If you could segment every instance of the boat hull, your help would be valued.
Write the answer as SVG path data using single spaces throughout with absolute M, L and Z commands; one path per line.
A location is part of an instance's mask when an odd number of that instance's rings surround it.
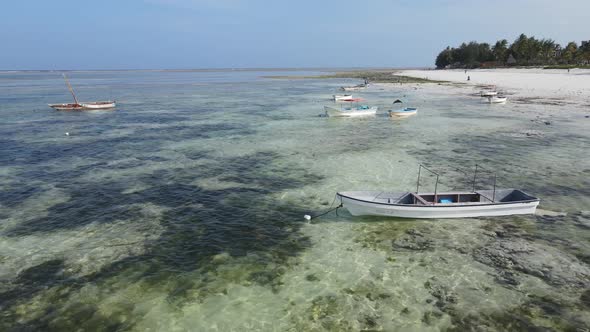
M 333 100 L 336 101 L 348 101 L 353 99 L 352 95 L 348 94 L 346 95 L 333 95 Z
M 392 117 L 402 117 L 411 116 L 417 114 L 417 109 L 415 108 L 403 108 L 405 109 L 395 110 L 390 110 L 389 112 L 389 116 Z
M 461 218 L 472 217 L 517 215 L 534 214 L 539 200 L 523 202 L 515 202 L 488 204 L 479 204 L 456 206 L 444 204 L 440 204 L 424 206 L 381 203 L 366 201 L 357 199 L 338 193 L 342 206 L 348 210 L 353 216 L 377 216 L 418 219 L 445 218 Z
M 331 107 L 325 106 L 324 109 L 328 117 L 357 117 L 374 116 L 379 108 L 377 107 L 371 107 L 367 109 L 361 110 L 354 110 L 356 109 L 348 110 L 340 110 Z
M 499 94 L 495 91 L 482 91 L 481 93 L 480 91 L 480 96 L 483 97 L 491 97 L 496 96 Z
M 112 109 L 116 107 L 116 103 L 113 101 L 106 101 L 102 102 L 86 102 L 75 104 L 49 104 L 48 106 L 56 110 L 65 111 L 72 111 L 95 110 L 103 110 Z
M 115 108 L 117 104 L 113 101 L 108 101 L 106 102 L 95 102 L 83 103 L 79 103 L 86 109 L 106 109 Z
M 507 99 L 506 97 L 488 97 L 487 99 L 488 103 L 493 104 L 501 104 L 506 103 Z
M 83 110 L 83 108 L 81 105 L 77 104 L 49 104 L 48 106 L 56 110 L 65 111 L 72 111 Z
M 357 91 L 365 89 L 368 87 L 368 84 L 362 84 L 360 85 L 355 86 L 341 87 L 342 92 L 343 91 Z

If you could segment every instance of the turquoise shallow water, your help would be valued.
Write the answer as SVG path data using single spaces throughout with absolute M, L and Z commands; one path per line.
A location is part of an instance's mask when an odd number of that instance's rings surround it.
M 590 325 L 590 157 L 590 120 L 583 105 L 547 105 L 516 102 L 502 106 L 482 104 L 466 87 L 374 85 L 358 94 L 385 111 L 397 97 L 419 107 L 419 115 L 399 121 L 380 115 L 364 119 L 330 119 L 317 117 L 339 86 L 358 82 L 345 80 L 274 80 L 260 77 L 278 72 L 83 72 L 69 75 L 80 99 L 117 99 L 118 110 L 73 113 L 55 112 L 44 105 L 70 100 L 59 73 L 1 73 L 0 83 L 0 330 L 241 330 L 291 331 L 312 330 L 478 330 L 585 329 Z M 541 209 L 564 212 L 566 216 L 535 216 L 423 221 L 352 217 L 343 209 L 307 224 L 302 215 L 327 210 L 337 190 L 378 189 L 412 190 L 420 162 L 444 172 L 442 188 L 468 188 L 469 178 L 453 167 L 472 168 L 476 162 L 499 172 L 499 185 L 521 188 L 541 198 Z M 492 183 L 483 176 L 480 187 Z M 424 186 L 433 185 L 432 179 L 424 178 Z

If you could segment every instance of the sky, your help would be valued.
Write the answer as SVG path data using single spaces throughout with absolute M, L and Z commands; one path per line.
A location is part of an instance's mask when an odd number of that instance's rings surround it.
M 0 70 L 71 69 L 192 69 L 202 68 L 419 67 L 434 66 L 435 57 L 443 48 L 474 40 L 491 43 L 504 38 L 511 42 L 521 33 L 541 38 L 551 38 L 563 45 L 570 41 L 590 40 L 590 0 L 496 0 L 492 1 L 464 0 L 296 0 L 52 0 L 2 0 L 0 7 Z

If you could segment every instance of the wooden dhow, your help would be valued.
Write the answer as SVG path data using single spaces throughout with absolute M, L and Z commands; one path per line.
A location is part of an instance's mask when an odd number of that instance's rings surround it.
M 74 103 L 48 104 L 48 106 L 56 110 L 67 111 L 93 110 L 98 110 L 113 109 L 117 106 L 115 101 L 105 101 L 83 102 L 79 102 L 71 85 L 68 80 L 66 75 L 63 74 L 64 79 L 69 90 L 74 100 Z

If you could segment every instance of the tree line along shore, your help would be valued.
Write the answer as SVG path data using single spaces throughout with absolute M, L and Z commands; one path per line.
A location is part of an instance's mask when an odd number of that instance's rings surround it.
M 390 70 L 380 69 L 378 70 L 355 70 L 338 72 L 321 75 L 287 75 L 263 76 L 263 78 L 284 79 L 345 79 L 343 78 L 352 79 L 366 80 L 372 83 L 397 83 L 401 84 L 410 83 L 442 83 L 446 81 L 431 80 L 426 78 L 412 77 L 403 75 L 399 75 L 397 70 Z
M 548 68 L 564 69 L 578 67 L 590 68 L 590 40 L 582 41 L 579 45 L 575 42 L 570 42 L 564 47 L 550 39 L 538 39 L 521 34 L 511 45 L 506 39 L 499 40 L 492 46 L 487 43 L 479 43 L 475 41 L 463 43 L 458 47 L 448 47 L 439 53 L 435 61 L 437 69 L 450 68 L 488 68 L 512 66 L 544 66 Z

